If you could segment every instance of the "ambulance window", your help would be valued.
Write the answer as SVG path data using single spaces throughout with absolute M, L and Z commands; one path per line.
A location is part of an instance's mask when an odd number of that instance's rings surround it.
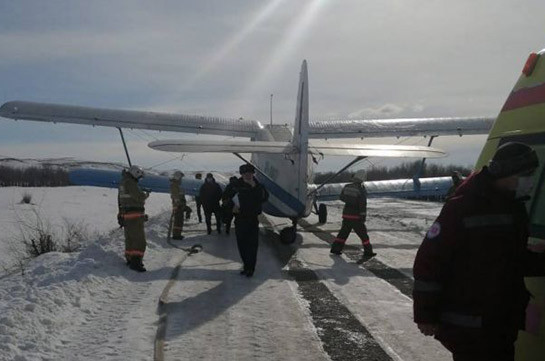
M 535 186 L 534 201 L 530 209 L 532 235 L 545 240 L 545 167 L 545 146 L 536 145 L 534 148 L 539 156 L 540 165 L 536 173 Z

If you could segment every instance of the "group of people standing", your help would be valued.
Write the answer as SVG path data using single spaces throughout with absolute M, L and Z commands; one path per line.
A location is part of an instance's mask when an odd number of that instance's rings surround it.
M 261 206 L 268 198 L 268 191 L 254 178 L 255 168 L 249 164 L 245 164 L 239 167 L 240 178 L 232 176 L 224 191 L 215 180 L 212 174 L 208 173 L 195 198 L 199 222 L 202 222 L 201 205 L 204 212 L 207 230 L 207 234 L 211 234 L 212 230 L 211 218 L 214 213 L 217 232 L 221 235 L 222 221 L 225 225 L 225 233 L 229 235 L 233 218 L 235 219 L 235 229 L 237 244 L 243 265 L 242 275 L 252 278 L 255 268 L 258 245 L 258 216 L 261 212 Z M 140 166 L 132 166 L 127 170 L 123 170 L 118 195 L 118 221 L 120 226 L 124 227 L 125 237 L 125 256 L 128 266 L 135 271 L 142 272 L 146 271 L 142 261 L 146 248 L 146 243 L 144 231 L 144 223 L 147 219 L 144 207 L 149 192 L 139 189 L 138 182 L 145 174 Z M 174 240 L 181 240 L 185 237 L 182 234 L 185 219 L 189 219 L 191 211 L 187 204 L 181 183 L 184 173 L 177 171 L 170 176 L 170 192 L 172 203 L 172 214 L 169 225 L 169 232 Z M 200 180 L 201 174 L 197 173 L 195 178 Z
M 489 164 L 455 185 L 438 217 L 428 231 L 417 253 L 414 265 L 414 320 L 422 334 L 436 337 L 452 354 L 455 361 L 481 360 L 510 361 L 514 360 L 514 344 L 518 330 L 524 326 L 524 312 L 530 296 L 524 285 L 524 276 L 545 276 L 545 254 L 532 252 L 528 249 L 529 221 L 524 201 L 529 199 L 539 161 L 535 150 L 522 143 L 509 142 L 498 148 Z M 241 274 L 250 277 L 254 274 L 258 244 L 258 216 L 261 212 L 261 206 L 268 198 L 268 192 L 254 177 L 254 167 L 248 163 L 240 166 L 240 178 L 232 177 L 223 192 L 211 174 L 207 175 L 197 198 L 204 209 L 208 235 L 211 233 L 211 214 L 215 215 L 218 233 L 221 233 L 220 200 L 227 211 L 226 234 L 230 229 L 230 222 L 233 216 L 238 247 L 243 265 Z M 146 247 L 143 224 L 148 219 L 144 212 L 144 204 L 149 193 L 138 189 L 137 182 L 144 174 L 140 167 L 133 166 L 122 173 L 122 180 L 119 187 L 119 224 L 125 227 L 125 257 L 130 268 L 141 272 L 145 271 L 142 261 Z M 345 203 L 341 230 L 333 241 L 330 251 L 333 255 L 340 255 L 350 232 L 354 230 L 362 241 L 364 261 L 374 256 L 365 224 L 367 213 L 367 195 L 364 184 L 366 176 L 364 171 L 357 171 L 352 182 L 343 188 L 340 199 Z M 180 240 L 184 216 L 187 205 L 180 186 L 181 172 L 175 172 L 171 179 L 173 210 L 173 236 Z

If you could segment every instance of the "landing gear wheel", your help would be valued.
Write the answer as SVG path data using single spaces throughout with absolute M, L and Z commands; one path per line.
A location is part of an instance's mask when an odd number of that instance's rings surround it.
M 327 206 L 324 204 L 320 204 L 318 210 L 318 217 L 319 223 L 324 224 L 327 222 Z
M 287 228 L 283 228 L 280 232 L 280 239 L 281 243 L 286 244 L 291 244 L 295 241 L 296 237 L 296 231 L 295 227 L 285 227 Z

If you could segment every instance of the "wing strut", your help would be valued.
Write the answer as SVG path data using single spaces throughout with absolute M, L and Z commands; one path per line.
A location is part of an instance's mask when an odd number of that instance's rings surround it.
M 132 166 L 131 161 L 129 154 L 124 137 L 122 129 L 118 127 L 117 129 L 119 130 L 123 145 L 127 158 L 129 166 L 129 167 Z
M 315 193 L 333 179 L 350 167 L 354 164 L 366 158 L 365 156 L 358 156 L 358 157 L 349 163 L 333 175 L 329 177 L 320 185 L 309 193 L 308 196 L 313 195 L 311 194 Z
M 423 157 L 420 165 L 416 172 L 416 173 L 413 177 L 413 179 L 419 179 L 421 175 L 427 158 Z M 430 147 L 435 137 L 438 137 L 431 135 L 427 146 Z

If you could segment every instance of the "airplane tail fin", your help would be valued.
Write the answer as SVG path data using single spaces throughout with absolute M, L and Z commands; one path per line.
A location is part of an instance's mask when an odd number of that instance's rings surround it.
M 308 159 L 308 143 L 309 121 L 309 106 L 308 79 L 307 62 L 304 60 L 301 67 L 298 89 L 298 93 L 294 128 L 294 132 L 292 140 L 292 144 L 298 151 L 295 156 L 294 163 L 295 161 L 297 176 L 297 187 L 298 199 L 304 204 L 306 204 L 307 192 L 307 185 L 310 177 Z

